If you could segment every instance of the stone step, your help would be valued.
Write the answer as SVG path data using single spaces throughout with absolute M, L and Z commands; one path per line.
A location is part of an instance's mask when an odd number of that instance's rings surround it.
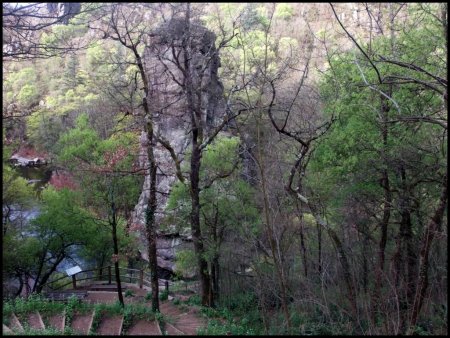
M 182 332 L 186 335 L 197 335 L 197 330 L 200 328 L 205 326 L 206 322 L 203 318 L 199 318 L 195 313 L 188 312 L 176 318 L 173 324 L 178 330 Z
M 171 324 L 166 322 L 165 325 L 166 336 L 167 335 L 184 335 L 186 334 Z
M 17 317 L 14 313 L 12 313 L 10 319 L 10 328 L 14 331 L 20 332 L 24 332 L 23 326 L 22 325 Z
M 62 332 L 64 331 L 65 327 L 65 310 L 63 313 L 51 315 L 47 319 L 49 326 Z
M 44 330 L 45 328 L 43 321 L 39 312 L 32 312 L 34 313 L 29 313 L 27 316 L 27 321 L 30 328 L 37 330 Z
M 2 329 L 3 335 L 8 334 L 13 334 L 13 332 L 9 327 L 4 324 L 3 325 L 3 331 Z
M 160 304 L 160 312 L 167 316 L 172 317 L 177 317 L 183 314 L 184 312 L 182 311 L 176 306 L 170 302 L 165 302 Z
M 128 335 L 162 335 L 161 331 L 158 324 L 156 320 L 150 321 L 149 321 L 141 319 L 133 322 L 133 323 L 126 333 Z
M 117 285 L 93 285 L 89 286 L 88 290 L 95 291 L 104 291 L 117 292 L 118 290 Z M 127 290 L 127 287 L 123 286 L 121 288 L 123 293 L 124 292 Z
M 97 329 L 96 332 L 97 335 L 121 335 L 123 322 L 123 316 L 119 315 L 115 315 L 117 316 L 103 316 Z
M 77 313 L 73 315 L 71 326 L 71 327 L 74 331 L 76 333 L 83 335 L 88 335 L 90 331 L 92 324 L 93 320 L 94 312 L 89 312 L 91 313 L 83 314 Z

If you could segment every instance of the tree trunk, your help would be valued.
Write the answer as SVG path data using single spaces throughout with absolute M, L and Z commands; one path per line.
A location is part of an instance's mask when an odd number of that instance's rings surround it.
M 410 194 L 409 188 L 406 182 L 406 172 L 403 166 L 400 169 L 400 179 L 401 183 L 399 195 L 399 210 L 401 218 L 400 223 L 400 227 L 397 242 L 397 248 L 395 256 L 395 283 L 399 300 L 400 322 L 400 333 L 404 333 L 407 329 L 408 323 L 408 314 L 414 297 L 416 273 L 416 254 L 414 249 L 411 217 Z
M 443 187 L 438 206 L 433 216 L 426 227 L 420 252 L 420 262 L 419 277 L 417 285 L 412 309 L 411 320 L 409 327 L 409 334 L 413 333 L 428 287 L 428 276 L 429 254 L 434 236 L 439 225 L 442 221 L 446 207 L 448 195 L 447 194 L 447 173 L 444 178 Z
M 304 272 L 305 277 L 306 279 L 308 275 L 307 258 L 307 252 L 305 244 L 304 226 L 303 215 L 303 214 L 300 209 L 298 203 L 296 203 L 297 210 L 298 216 L 299 214 L 300 228 L 300 243 L 302 262 L 303 260 Z
M 220 271 L 219 256 L 215 255 L 212 262 L 211 268 L 212 282 L 212 287 L 213 297 L 214 301 L 219 299 L 220 289 L 219 280 L 220 282 Z
M 201 157 L 201 153 L 197 143 L 197 132 L 195 127 L 192 132 L 193 136 L 192 143 L 192 149 L 190 179 L 190 188 L 192 206 L 190 218 L 191 218 L 191 224 L 192 236 L 199 270 L 202 298 L 202 305 L 207 306 L 213 306 L 213 300 L 211 296 L 211 282 L 207 262 L 204 256 L 204 246 L 201 234 L 200 221 L 200 203 L 199 196 L 200 192 L 199 185 L 199 181 Z
M 32 290 L 38 292 L 36 293 L 41 293 L 43 286 L 48 280 L 53 272 L 55 272 L 58 266 L 66 256 L 64 253 L 60 255 L 50 269 L 43 275 L 41 279 L 36 281 L 35 286 Z M 37 286 L 36 288 L 36 283 L 38 283 Z
M 24 283 L 24 279 L 23 281 L 22 274 L 20 273 L 18 273 L 17 276 L 19 280 L 19 287 L 17 292 L 15 293 L 14 298 L 19 297 L 23 289 Z
M 119 301 L 122 307 L 124 307 L 124 302 L 123 298 L 120 278 L 119 261 L 119 253 L 118 244 L 117 231 L 116 212 L 115 205 L 114 201 L 112 201 L 111 206 L 112 216 L 112 220 L 111 224 L 112 228 L 113 246 L 114 258 L 114 262 L 116 282 L 118 291 L 118 295 Z
M 382 175 L 380 184 L 384 190 L 383 211 L 383 216 L 380 225 L 380 230 L 381 234 L 378 251 L 378 263 L 376 269 L 376 277 L 374 290 L 372 300 L 373 305 L 371 310 L 372 314 L 372 321 L 374 324 L 377 322 L 376 318 L 379 308 L 381 298 L 382 279 L 383 279 L 385 260 L 385 252 L 387 241 L 387 232 L 391 213 L 392 197 L 388 170 L 385 168 L 388 167 L 388 153 L 388 126 L 387 122 L 389 116 L 390 106 L 386 97 L 380 94 L 380 107 L 382 120 L 381 123 L 381 134 L 383 143 L 382 152 L 381 154 L 383 163 L 385 167 L 382 171 Z M 392 96 L 392 85 L 390 85 L 388 95 Z
M 294 190 L 290 189 L 289 192 L 302 202 L 308 205 L 310 210 L 316 221 L 319 226 L 324 228 L 334 243 L 338 254 L 339 260 L 342 266 L 343 270 L 344 279 L 347 287 L 348 297 L 351 307 L 353 320 L 356 324 L 358 317 L 358 312 L 356 300 L 354 284 L 352 278 L 350 267 L 345 249 L 336 233 L 320 215 L 318 214 L 316 206 L 312 203 L 309 202 L 307 198 L 298 193 Z
M 148 246 L 149 267 L 151 272 L 152 298 L 152 311 L 159 311 L 159 288 L 157 266 L 157 247 L 156 243 L 157 237 L 156 231 L 155 216 L 157 206 L 156 187 L 156 177 L 157 167 L 154 152 L 154 134 L 153 115 L 148 101 L 149 85 L 141 57 L 135 47 L 132 48 L 135 55 L 141 78 L 144 85 L 144 93 L 143 104 L 145 115 L 147 119 L 145 127 L 148 142 L 147 145 L 147 154 L 149 165 L 148 174 L 150 178 L 150 190 L 146 213 L 146 231 Z
M 322 251 L 322 228 L 323 227 L 319 226 L 317 228 L 317 233 L 318 251 L 318 265 L 317 270 L 320 277 L 321 277 L 322 273 L 322 263 L 321 259 Z
M 264 161 L 261 149 L 260 125 L 257 122 L 257 135 L 258 153 L 257 164 L 259 169 L 259 173 L 261 177 L 261 187 L 264 205 L 264 213 L 266 233 L 270 246 L 272 258 L 274 263 L 276 272 L 281 294 L 280 296 L 282 309 L 286 322 L 288 333 L 290 333 L 291 323 L 290 315 L 288 306 L 287 285 L 287 281 L 283 267 L 282 254 L 279 247 L 273 230 L 269 212 L 269 204 L 267 186 L 266 187 L 267 181 L 265 173 Z
M 184 88 L 186 92 L 187 106 L 191 118 L 192 148 L 192 152 L 190 164 L 190 181 L 191 211 L 190 217 L 192 236 L 198 267 L 200 278 L 202 306 L 213 306 L 214 302 L 211 290 L 211 281 L 207 262 L 204 256 L 205 253 L 203 239 L 201 234 L 200 213 L 200 189 L 199 185 L 200 179 L 200 170 L 202 153 L 200 147 L 203 140 L 203 132 L 202 119 L 200 107 L 196 105 L 194 97 L 194 90 L 201 90 L 194 85 L 191 70 L 191 56 L 189 43 L 190 35 L 190 4 L 187 3 L 185 20 L 186 24 L 186 31 L 185 36 L 182 41 L 183 61 L 184 68 L 183 70 L 185 83 Z
M 157 239 L 155 219 L 155 214 L 157 206 L 156 189 L 156 173 L 157 169 L 153 149 L 153 125 L 151 119 L 149 117 L 147 123 L 147 136 L 148 140 L 147 149 L 147 153 L 149 160 L 150 190 L 146 213 L 146 230 L 148 245 L 148 249 L 149 265 L 151 273 L 152 297 L 152 309 L 154 312 L 159 311 L 159 288 L 157 266 Z M 147 99 L 144 97 L 144 106 L 146 107 L 146 111 L 149 111 Z M 147 117 L 152 115 L 148 114 Z

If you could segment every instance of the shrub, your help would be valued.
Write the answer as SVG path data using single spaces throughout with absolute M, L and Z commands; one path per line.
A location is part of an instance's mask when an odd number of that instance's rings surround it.
M 193 295 L 195 296 L 191 296 L 186 302 L 187 304 L 192 305 L 201 305 L 201 297 L 198 295 Z
M 162 301 L 164 301 L 168 299 L 168 296 L 169 294 L 168 290 L 165 290 L 159 294 L 159 299 Z
M 148 301 L 152 299 L 152 292 L 147 292 L 144 298 L 147 302 Z
M 134 296 L 134 292 L 132 290 L 128 289 L 125 291 L 125 297 L 130 297 Z

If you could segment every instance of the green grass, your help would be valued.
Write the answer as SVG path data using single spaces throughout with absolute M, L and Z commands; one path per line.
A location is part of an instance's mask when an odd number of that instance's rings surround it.
M 64 332 L 61 331 L 53 328 L 47 328 L 43 330 L 38 330 L 27 327 L 26 329 L 24 326 L 24 330 L 25 330 L 22 334 L 22 335 L 33 336 L 41 335 L 44 336 L 59 336 L 63 335 Z

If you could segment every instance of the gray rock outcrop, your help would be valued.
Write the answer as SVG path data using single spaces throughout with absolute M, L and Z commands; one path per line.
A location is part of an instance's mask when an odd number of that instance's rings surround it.
M 179 158 L 183 159 L 190 142 L 190 118 L 187 114 L 186 103 L 183 85 L 183 75 L 180 69 L 183 65 L 182 52 L 177 55 L 186 32 L 185 19 L 174 19 L 158 27 L 152 35 L 152 40 L 144 53 L 145 68 L 148 75 L 150 90 L 148 94 L 156 127 L 156 134 L 160 135 L 169 141 Z M 189 28 L 190 35 L 189 40 L 190 45 L 192 82 L 196 97 L 200 97 L 202 116 L 202 122 L 207 134 L 225 114 L 225 104 L 223 96 L 223 87 L 218 75 L 218 69 L 220 65 L 220 59 L 215 47 L 215 35 L 204 27 L 198 24 L 191 24 Z M 166 224 L 164 230 L 161 225 L 164 220 L 168 196 L 172 186 L 176 180 L 173 162 L 168 151 L 158 144 L 155 149 L 155 158 L 158 164 L 157 179 L 157 195 L 158 203 L 156 217 L 156 221 L 159 227 L 157 242 L 157 258 L 159 267 L 172 272 L 176 269 L 174 260 L 176 251 L 182 248 L 192 247 L 190 227 L 179 229 L 174 225 Z M 132 216 L 132 221 L 145 229 L 145 213 L 149 196 L 150 179 L 146 175 L 141 195 Z M 148 141 L 146 134 L 142 132 L 140 139 L 140 166 L 144 167 L 148 165 L 147 151 Z M 145 233 L 141 233 L 141 254 L 144 259 L 148 259 Z

